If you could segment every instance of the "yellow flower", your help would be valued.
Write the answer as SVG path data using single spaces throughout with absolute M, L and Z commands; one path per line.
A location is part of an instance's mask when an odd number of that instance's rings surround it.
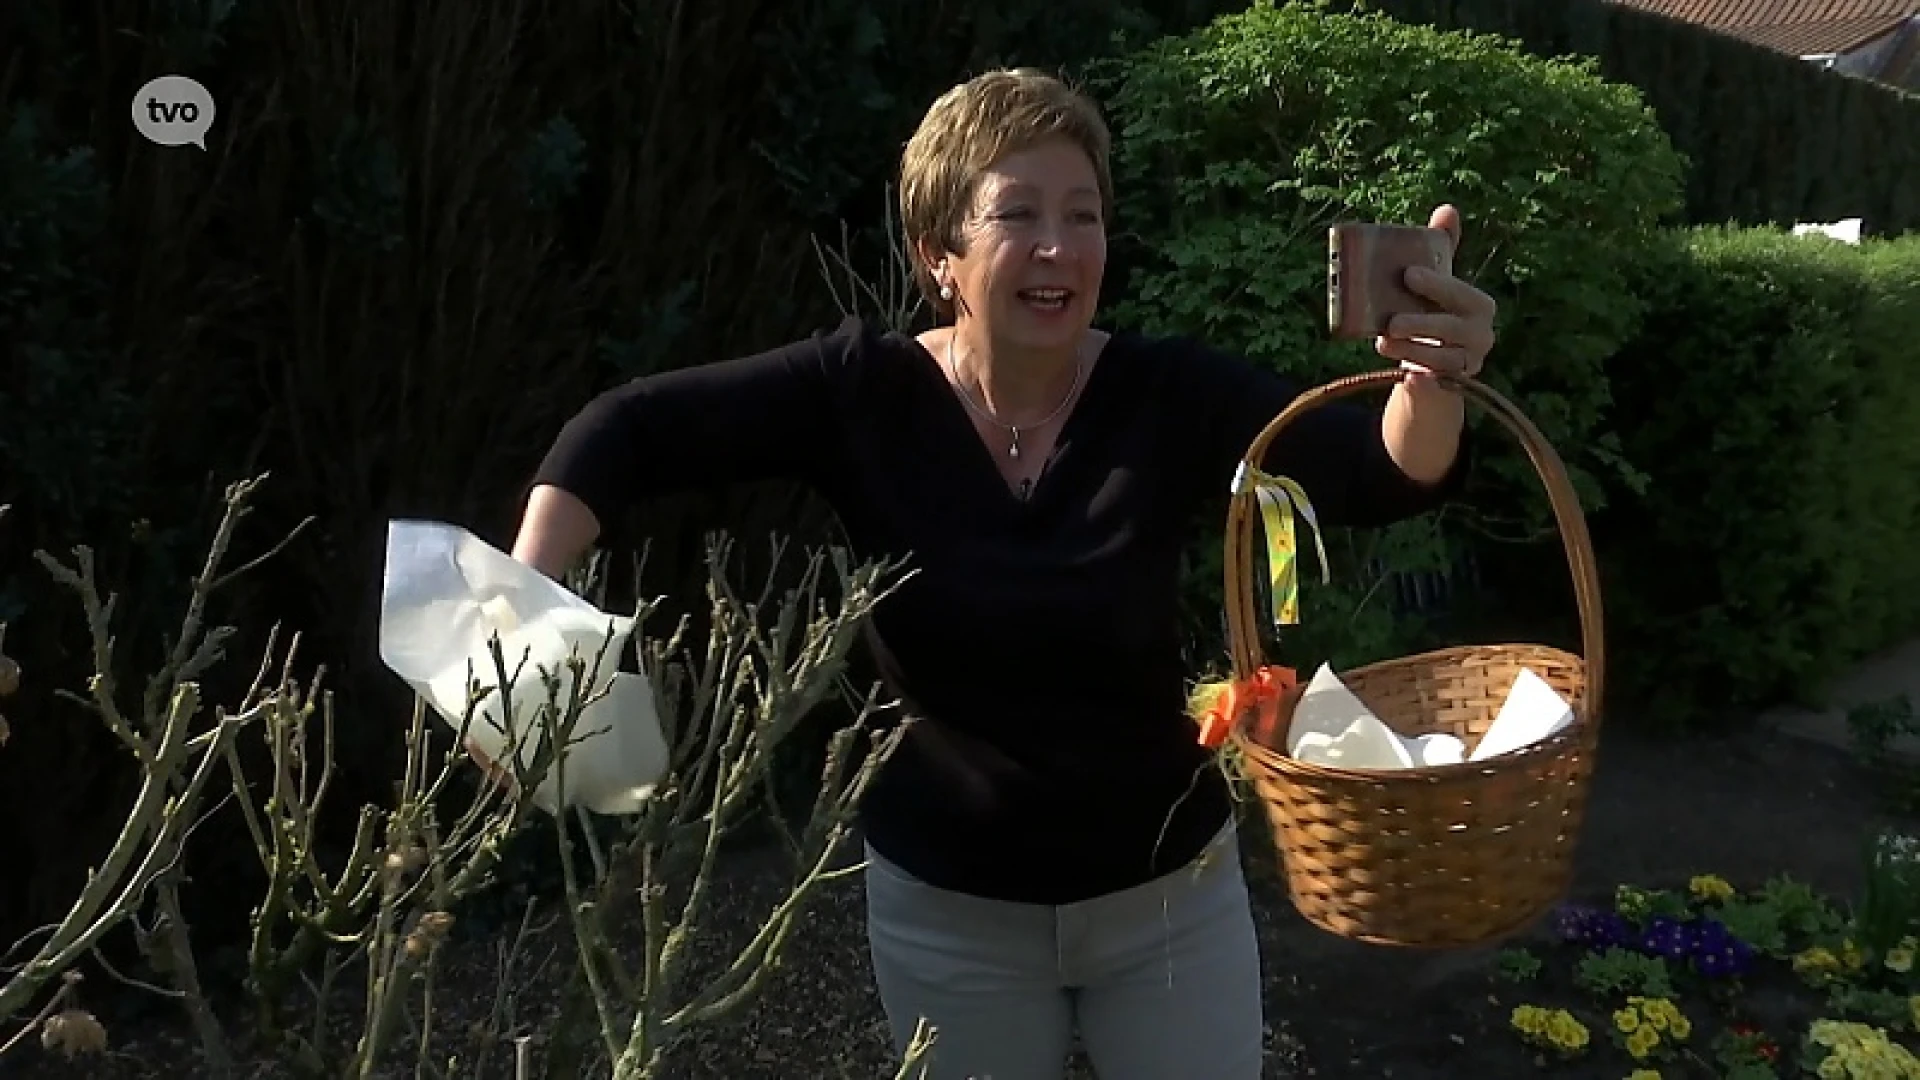
M 1516 1006 L 1510 1017 L 1510 1026 L 1531 1042 L 1548 1045 L 1568 1053 L 1578 1053 L 1590 1044 L 1590 1031 L 1570 1013 L 1563 1009 L 1548 1009 L 1533 1005 Z
M 1544 1028 L 1544 1011 L 1537 1006 L 1521 1005 L 1513 1010 L 1510 1020 L 1511 1027 L 1524 1034 L 1533 1035 L 1540 1034 Z
M 1627 1080 L 1663 1080 L 1658 1070 L 1652 1069 L 1635 1069 L 1627 1078 Z
M 1822 946 L 1814 946 L 1806 949 L 1795 956 L 1793 961 L 1796 968 L 1809 968 L 1830 969 L 1838 966 L 1838 960 L 1832 951 Z
M 1853 1022 L 1818 1020 L 1809 1027 L 1809 1041 L 1828 1050 L 1816 1069 L 1818 1076 L 1857 1080 L 1886 1078 L 1893 1080 L 1920 1078 L 1920 1059 L 1905 1048 L 1892 1042 L 1884 1030 Z
M 1841 959 L 1843 964 L 1850 971 L 1858 971 L 1863 965 L 1865 956 L 1853 940 L 1849 939 L 1842 942 Z
M 1589 1043 L 1589 1033 L 1586 1027 L 1564 1010 L 1556 1010 L 1549 1019 L 1547 1035 L 1556 1046 L 1572 1051 L 1583 1049 Z
M 1615 1011 L 1613 1015 L 1614 1022 L 1617 1030 L 1623 1034 L 1632 1034 L 1640 1027 L 1640 1014 L 1634 1009 L 1630 1007 Z
M 1649 914 L 1651 910 L 1651 895 L 1645 891 L 1633 886 L 1623 884 L 1616 887 L 1615 908 L 1617 913 L 1631 920 L 1637 920 Z
M 1643 1027 L 1626 1038 L 1626 1049 L 1635 1060 L 1644 1060 L 1659 1044 L 1659 1034 L 1649 1027 Z
M 1860 1037 L 1855 1033 L 1860 1025 L 1826 1019 L 1813 1021 L 1809 1029 L 1809 1039 L 1818 1046 L 1837 1049 L 1844 1045 L 1851 1045 L 1857 1042 Z
M 1815 945 L 1795 955 L 1792 961 L 1792 967 L 1795 973 L 1811 984 L 1818 986 L 1833 981 L 1840 966 L 1840 960 L 1831 950 Z
M 1707 874 L 1693 877 L 1689 884 L 1690 893 L 1697 900 L 1703 902 L 1723 902 L 1732 898 L 1735 892 L 1729 883 L 1717 875 Z
M 1884 964 L 1889 970 L 1902 974 L 1908 973 L 1912 968 L 1914 957 L 1914 950 L 1910 947 L 1903 944 L 1888 951 L 1884 959 Z
M 1670 1033 L 1675 1040 L 1684 1041 L 1690 1036 L 1691 1030 L 1690 1021 L 1683 1015 L 1676 1014 L 1670 1021 Z

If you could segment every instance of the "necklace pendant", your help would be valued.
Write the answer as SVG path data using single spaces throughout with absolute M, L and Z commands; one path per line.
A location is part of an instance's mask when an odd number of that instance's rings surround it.
M 1019 428 L 1011 428 L 1012 437 L 1008 452 L 1010 459 L 1018 460 L 1020 456 L 1019 439 Z

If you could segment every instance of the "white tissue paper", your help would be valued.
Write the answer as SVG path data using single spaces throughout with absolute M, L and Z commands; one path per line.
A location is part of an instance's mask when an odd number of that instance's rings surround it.
M 1523 668 L 1501 709 L 1476 748 L 1470 760 L 1478 761 L 1499 755 L 1521 751 L 1558 733 L 1573 722 L 1574 714 L 1570 705 L 1548 684 L 1530 670 Z
M 512 714 L 520 735 L 517 753 L 528 766 L 542 741 L 538 726 L 551 720 L 543 669 L 560 677 L 561 707 L 571 700 L 575 679 L 568 661 L 577 652 L 594 677 L 587 693 L 603 695 L 583 708 L 564 753 L 565 803 L 605 814 L 637 813 L 665 773 L 668 755 L 651 686 L 645 676 L 616 670 L 636 620 L 603 612 L 553 580 L 455 526 L 434 522 L 392 521 L 388 531 L 379 638 L 381 661 L 409 684 L 445 722 L 458 732 L 467 713 L 470 679 L 486 692 L 466 733 L 475 746 L 495 762 L 504 760 L 508 744 L 489 641 L 497 635 L 512 686 Z M 536 806 L 557 814 L 558 762 L 532 795 Z
M 1416 760 L 1410 745 L 1385 725 L 1323 664 L 1310 680 L 1296 706 L 1288 737 L 1288 753 L 1297 759 L 1316 764 L 1353 769 L 1392 769 L 1413 767 Z
M 1573 721 L 1573 711 L 1566 701 L 1534 673 L 1523 669 L 1496 719 L 1470 757 L 1462 740 L 1448 733 L 1434 733 L 1411 738 L 1403 737 L 1381 721 L 1323 664 L 1308 684 L 1297 704 L 1288 734 L 1288 753 L 1296 759 L 1313 764 L 1352 769 L 1385 770 L 1458 764 L 1519 751 L 1559 732 Z

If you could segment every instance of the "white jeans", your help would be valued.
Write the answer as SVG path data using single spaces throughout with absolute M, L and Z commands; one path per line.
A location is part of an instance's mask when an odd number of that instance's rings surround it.
M 1229 827 L 1194 864 L 1145 885 L 1075 904 L 1046 906 L 983 899 L 928 886 L 867 849 L 868 936 L 877 980 L 896 1046 L 903 1050 L 923 1017 L 937 1030 L 928 1080 L 1061 1080 L 1076 1027 L 1101 1080 L 1259 1080 L 1262 1071 L 1263 1019 L 1257 941 L 1234 833 Z

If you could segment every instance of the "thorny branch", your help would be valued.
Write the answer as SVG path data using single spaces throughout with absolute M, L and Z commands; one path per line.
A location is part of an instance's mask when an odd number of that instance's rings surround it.
M 98 956 L 97 945 L 108 932 L 131 920 L 151 967 L 167 976 L 198 1034 L 210 1073 L 228 1074 L 232 1063 L 224 1034 L 201 989 L 179 896 L 185 841 L 200 818 L 200 801 L 213 772 L 240 730 L 260 715 L 257 707 L 232 714 L 216 709 L 210 729 L 194 734 L 202 713 L 198 678 L 219 659 L 232 628 L 204 626 L 209 596 L 235 575 L 220 572 L 251 497 L 265 477 L 231 485 L 225 492 L 223 513 L 200 571 L 194 578 L 172 650 L 144 686 L 138 713 L 131 716 L 121 707 L 112 624 L 116 598 L 102 595 L 91 549 L 76 547 L 71 566 L 38 552 L 36 557 L 55 579 L 76 594 L 87 623 L 94 671 L 84 695 L 62 695 L 87 707 L 135 757 L 141 767 L 141 785 L 119 836 L 64 918 L 50 930 L 36 952 L 0 988 L 0 1020 L 15 1017 L 55 979 L 70 973 L 83 956 Z M 0 657 L 0 681 L 18 683 L 17 665 Z M 139 911 L 151 901 L 157 912 L 150 931 L 139 925 Z M 38 1016 L 28 1028 L 46 1021 Z
M 761 989 L 799 915 L 834 873 L 830 868 L 868 783 L 897 740 L 898 732 L 874 734 L 877 693 L 862 702 L 853 723 L 834 734 L 812 812 L 799 837 L 800 873 L 761 928 L 736 956 L 699 986 L 690 978 L 688 942 L 701 933 L 712 899 L 720 843 L 758 800 L 774 749 L 813 708 L 835 692 L 861 628 L 877 604 L 904 580 L 899 563 L 852 566 L 843 552 L 815 553 L 784 597 L 767 591 L 748 603 L 731 588 L 724 573 L 730 546 L 716 540 L 708 549 L 712 630 L 700 661 L 674 666 L 656 649 L 647 668 L 660 673 L 661 715 L 685 718 L 675 735 L 676 767 L 634 824 L 589 905 L 572 905 L 582 952 L 595 952 L 616 983 L 636 982 L 640 993 L 624 1000 L 590 984 L 605 1043 L 615 1047 L 615 1080 L 653 1077 L 668 1050 L 694 1027 L 724 1020 Z M 623 960 L 608 946 L 607 918 L 637 894 L 643 931 L 642 969 L 637 980 L 625 975 Z M 674 872 L 691 864 L 690 879 L 677 891 Z M 832 605 L 826 599 L 829 569 L 839 599 Z M 612 1028 L 607 1017 L 630 1016 L 622 1031 Z
M 665 1054 L 690 1028 L 723 1020 L 759 990 L 806 903 L 837 874 L 829 868 L 869 779 L 892 746 L 894 736 L 870 737 L 868 722 L 880 700 L 869 694 L 854 723 L 834 737 L 812 812 L 798 836 L 802 873 L 759 934 L 698 994 L 687 976 L 687 942 L 701 931 L 721 841 L 755 806 L 775 749 L 839 685 L 864 619 L 896 583 L 898 564 L 854 567 L 843 553 L 815 554 L 784 597 L 769 588 L 751 602 L 742 601 L 725 577 L 729 547 L 717 541 L 708 548 L 713 629 L 703 644 L 687 643 L 685 619 L 663 639 L 643 640 L 642 668 L 653 681 L 672 761 L 644 810 L 626 821 L 621 841 L 580 860 L 567 821 L 567 763 L 576 747 L 593 745 L 575 731 L 616 656 L 570 657 L 571 679 L 491 645 L 489 678 L 473 679 L 468 708 L 452 740 L 438 750 L 424 708 L 416 705 L 406 742 L 408 756 L 392 809 L 366 808 L 345 865 L 329 872 L 313 852 L 312 826 L 326 782 L 332 752 L 333 700 L 284 674 L 260 726 L 273 765 L 265 811 L 242 810 L 269 877 L 268 893 L 254 920 L 253 981 L 262 1015 L 296 1058 L 334 1075 L 366 1077 L 404 1042 L 423 1063 L 433 1038 L 430 998 L 432 967 L 461 902 L 484 886 L 506 841 L 523 826 L 550 771 L 561 816 L 555 821 L 575 964 L 593 1014 L 591 1046 L 560 1049 L 615 1065 L 620 1078 L 654 1077 Z M 367 993 L 361 1038 L 341 1062 L 284 1017 L 285 995 L 316 962 L 350 952 L 366 964 Z M 464 807 L 444 814 L 455 777 L 469 767 L 461 747 L 489 699 L 506 747 L 497 757 L 504 784 L 480 784 Z M 641 971 L 631 971 L 614 945 L 634 897 L 645 942 Z M 540 678 L 546 701 L 524 717 L 511 689 L 525 678 Z M 329 960 L 310 1004 L 321 1014 L 341 965 Z M 238 756 L 229 750 L 237 790 L 245 792 Z M 497 1043 L 510 1025 L 495 1023 L 483 1040 Z M 636 614 L 642 626 L 656 607 L 647 603 Z
M 877 690 L 851 701 L 854 721 L 832 736 L 812 806 L 786 837 L 797 875 L 757 932 L 730 959 L 696 979 L 690 957 L 716 895 L 721 844 L 767 797 L 772 754 L 811 710 L 844 689 L 848 656 L 873 609 L 903 578 L 900 564 L 853 565 L 844 551 L 814 552 L 791 587 L 741 595 L 726 579 L 729 545 L 715 540 L 707 552 L 712 629 L 703 643 L 688 640 L 686 619 L 662 639 L 637 638 L 670 746 L 670 766 L 642 811 L 622 821 L 620 841 L 603 848 L 586 828 L 589 859 L 576 859 L 568 807 L 566 762 L 590 740 L 574 733 L 617 655 L 570 656 L 562 673 L 504 653 L 495 640 L 451 741 L 417 701 L 408 726 L 403 774 L 389 806 L 362 806 L 345 858 L 323 854 L 318 833 L 335 774 L 337 703 L 322 671 L 298 677 L 299 636 L 282 649 L 277 627 L 238 709 L 204 712 L 196 679 L 220 659 L 231 629 L 205 626 L 208 597 L 237 573 L 220 570 L 257 481 L 233 486 L 204 564 L 193 580 L 180 631 L 133 712 L 123 708 L 111 624 L 116 600 L 99 590 L 90 551 L 77 549 L 71 566 L 41 559 L 82 603 L 96 675 L 77 696 L 139 763 L 143 780 L 122 832 L 65 917 L 5 950 L 27 957 L 0 987 L 0 1019 L 20 1015 L 56 979 L 67 979 L 1 1051 L 38 1029 L 49 1046 L 104 1047 L 105 1030 L 72 1003 L 79 964 L 115 926 L 131 922 L 150 966 L 171 985 L 150 987 L 181 1001 L 200 1034 L 210 1076 L 232 1069 L 221 1027 L 201 991 L 177 888 L 185 879 L 183 856 L 215 769 L 224 769 L 236 810 L 268 877 L 251 922 L 248 987 L 261 1031 L 301 1074 L 366 1078 L 403 1056 L 417 1076 L 481 1076 L 488 1049 L 511 1044 L 520 1076 L 536 1050 L 520 1031 L 510 982 L 532 926 L 533 908 L 501 958 L 500 988 L 469 1065 L 435 1050 L 451 1038 L 433 1019 L 435 962 L 461 904 L 487 884 L 505 845 L 526 823 L 551 770 L 573 955 L 593 1013 L 590 1058 L 622 1080 L 656 1077 L 668 1052 L 694 1028 L 727 1020 L 764 987 L 795 925 L 818 891 L 850 871 L 833 867 L 866 786 L 899 737 L 870 723 L 883 706 Z M 466 735 L 478 716 L 501 727 L 505 784 L 467 784 Z M 366 990 L 358 1040 L 335 1046 L 327 1019 L 343 975 L 363 970 Z M 547 699 L 531 716 L 515 716 L 513 685 L 538 677 Z M 615 944 L 633 914 L 642 933 L 639 970 L 630 970 Z M 268 771 L 252 778 L 237 741 L 244 730 L 260 738 Z M 295 1024 L 287 1011 L 293 990 L 304 989 L 310 1016 Z M 0 699 L 12 691 L 20 673 L 0 654 Z M 545 1049 L 557 1062 L 580 1050 L 554 1038 Z M 143 983 L 110 967 L 107 974 L 135 986 Z M 899 1076 L 915 1076 L 916 1050 Z

